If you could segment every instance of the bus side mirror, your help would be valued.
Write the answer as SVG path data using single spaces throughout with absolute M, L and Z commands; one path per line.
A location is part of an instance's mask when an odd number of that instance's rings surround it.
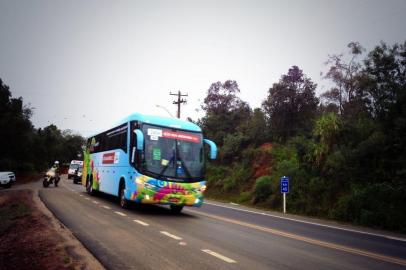
M 216 144 L 212 141 L 207 139 L 204 139 L 204 142 L 210 146 L 210 151 L 209 158 L 213 160 L 216 159 L 217 155 L 217 148 Z
M 144 136 L 142 131 L 138 129 L 136 129 L 135 131 L 134 129 L 134 133 L 138 136 L 136 136 L 136 140 L 135 144 L 137 148 L 137 150 L 138 150 L 142 151 L 144 147 Z

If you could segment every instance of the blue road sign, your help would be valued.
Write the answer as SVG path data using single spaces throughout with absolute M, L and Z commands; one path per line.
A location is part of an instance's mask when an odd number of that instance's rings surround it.
M 280 185 L 281 193 L 289 193 L 289 178 L 285 176 L 284 176 L 280 178 Z

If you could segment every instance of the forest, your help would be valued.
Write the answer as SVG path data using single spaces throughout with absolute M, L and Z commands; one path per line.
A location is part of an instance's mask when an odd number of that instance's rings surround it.
M 197 121 L 204 131 L 206 137 L 214 140 L 219 145 L 219 159 L 214 163 L 208 164 L 207 172 L 208 186 L 207 195 L 212 198 L 276 210 L 282 210 L 282 200 L 279 186 L 280 176 L 290 177 L 290 191 L 287 197 L 287 208 L 289 213 L 309 215 L 402 232 L 406 232 L 406 150 L 406 43 L 390 45 L 381 43 L 368 52 L 357 42 L 350 42 L 346 54 L 329 56 L 326 62 L 327 72 L 323 75 L 332 87 L 317 97 L 317 85 L 297 66 L 293 66 L 271 86 L 260 108 L 253 108 L 239 97 L 240 89 L 236 81 L 215 82 L 210 87 L 202 105 L 205 115 Z
M 56 125 L 51 124 L 43 128 L 35 128 L 31 121 L 33 110 L 30 106 L 24 105 L 22 97 L 17 98 L 13 98 L 9 87 L 0 78 L 0 171 L 13 171 L 19 173 L 31 173 L 40 172 L 52 165 L 54 161 L 58 160 L 61 164 L 69 162 L 73 159 L 78 159 L 78 154 L 81 154 L 81 148 L 84 142 L 83 137 L 68 130 L 61 131 Z

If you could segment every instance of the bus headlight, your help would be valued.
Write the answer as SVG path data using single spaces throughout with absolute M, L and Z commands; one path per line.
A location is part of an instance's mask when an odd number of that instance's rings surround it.
M 140 185 L 144 184 L 144 180 L 143 182 L 140 178 L 136 178 L 136 184 L 140 184 Z
M 206 185 L 202 185 L 202 186 L 195 188 L 191 189 L 192 192 L 196 193 L 198 192 L 203 193 L 206 189 Z

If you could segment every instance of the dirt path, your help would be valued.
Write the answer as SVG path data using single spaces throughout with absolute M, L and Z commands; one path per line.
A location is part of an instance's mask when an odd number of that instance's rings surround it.
M 93 269 L 99 270 L 104 268 L 94 257 L 75 237 L 61 222 L 55 218 L 38 197 L 38 190 L 41 184 L 37 181 L 19 185 L 15 185 L 10 189 L 4 189 L 0 190 L 0 269 Z

